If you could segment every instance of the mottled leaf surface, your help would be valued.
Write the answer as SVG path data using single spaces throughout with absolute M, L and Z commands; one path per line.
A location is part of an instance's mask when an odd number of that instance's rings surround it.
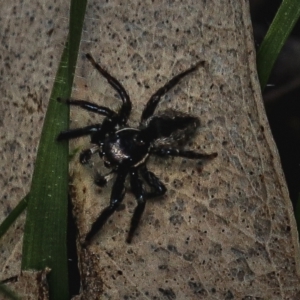
M 129 190 L 118 212 L 113 215 L 90 247 L 81 253 L 81 264 L 84 287 L 83 299 L 91 299 L 93 295 L 101 295 L 109 299 L 236 299 L 260 297 L 266 299 L 298 298 L 300 292 L 297 259 L 299 253 L 294 219 L 276 148 L 270 132 L 262 102 L 255 66 L 255 58 L 248 4 L 244 2 L 196 1 L 167 1 L 124 4 L 120 1 L 104 2 L 90 2 L 86 18 L 81 53 L 90 52 L 99 63 L 120 80 L 131 96 L 133 107 L 130 125 L 137 126 L 143 107 L 152 94 L 171 77 L 201 60 L 206 60 L 206 66 L 184 80 L 165 97 L 157 111 L 170 108 L 197 115 L 201 121 L 201 126 L 194 140 L 186 147 L 207 153 L 218 152 L 219 156 L 213 161 L 203 164 L 194 161 L 179 159 L 150 159 L 148 166 L 167 186 L 168 191 L 164 197 L 148 201 L 140 227 L 130 246 L 124 243 L 136 202 Z M 81 166 L 75 156 L 71 164 L 72 196 L 81 238 L 86 234 L 92 223 L 109 202 L 111 184 L 101 189 L 93 184 L 93 176 L 96 170 L 107 172 L 100 160 L 96 158 L 92 167 Z M 73 94 L 74 98 L 90 100 L 117 110 L 120 104 L 117 94 L 83 56 L 78 66 Z M 101 117 L 84 112 L 75 108 L 71 117 L 73 128 L 99 122 Z M 83 149 L 89 147 L 89 138 L 75 141 L 73 147 Z

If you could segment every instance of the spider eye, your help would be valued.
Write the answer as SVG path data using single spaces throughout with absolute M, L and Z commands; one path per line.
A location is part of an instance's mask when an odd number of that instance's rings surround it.
M 139 139 L 139 140 L 136 141 L 138 145 L 145 145 L 145 142 L 144 141 Z
M 145 141 L 143 140 L 141 136 L 137 135 L 136 135 L 133 140 L 134 140 L 134 141 L 138 146 L 142 146 L 145 145 Z

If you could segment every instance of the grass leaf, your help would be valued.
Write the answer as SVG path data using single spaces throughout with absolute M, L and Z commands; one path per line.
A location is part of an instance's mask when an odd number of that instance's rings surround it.
M 260 83 L 262 90 L 264 89 L 268 81 L 271 71 L 276 60 L 282 48 L 295 24 L 299 18 L 300 14 L 300 0 L 283 0 L 281 5 L 260 47 L 258 51 L 257 58 L 257 66 Z
M 26 220 L 24 237 L 22 267 L 23 271 L 32 269 L 39 270 L 49 267 L 51 270 L 48 277 L 49 281 L 49 289 L 50 299 L 68 299 L 67 249 L 66 240 L 67 228 L 68 184 L 68 146 L 67 142 L 57 143 L 56 138 L 59 132 L 67 128 L 69 123 L 69 107 L 56 101 L 57 97 L 70 98 L 80 40 L 87 0 L 71 0 L 69 39 L 63 52 L 48 106 L 41 137 L 34 171 L 29 199 L 27 216 Z

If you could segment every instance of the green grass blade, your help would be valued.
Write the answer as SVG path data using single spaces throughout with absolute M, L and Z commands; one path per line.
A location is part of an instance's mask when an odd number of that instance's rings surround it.
M 6 232 L 9 228 L 19 216 L 25 209 L 27 206 L 29 195 L 25 196 L 11 212 L 3 222 L 1 223 L 0 228 L 0 239 Z
M 25 228 L 23 249 L 22 268 L 24 270 L 34 269 L 39 271 L 48 266 L 51 270 L 48 277 L 49 281 L 49 289 L 50 299 L 57 300 L 64 299 L 68 299 L 67 248 L 66 244 L 68 193 L 68 147 L 67 142 L 63 143 L 56 143 L 56 137 L 60 131 L 68 128 L 69 118 L 69 110 L 68 106 L 56 101 L 57 97 L 67 98 L 70 97 L 80 40 L 87 0 L 73 0 L 71 3 L 69 40 L 63 52 L 61 60 L 51 95 L 45 119 L 40 142 L 33 176 Z
M 68 295 L 67 276 L 66 238 L 67 218 L 68 165 L 66 158 L 68 155 L 68 148 L 64 145 L 59 145 L 55 143 L 55 139 L 59 131 L 68 126 L 68 108 L 59 106 L 55 99 L 71 90 L 67 83 L 67 77 L 68 47 L 66 47 L 62 56 L 62 62 L 59 68 L 48 107 L 41 136 L 31 188 L 26 221 L 23 246 L 22 269 L 30 269 L 41 270 L 47 267 L 52 268 L 49 277 L 50 290 L 52 280 L 52 286 L 61 291 L 62 297 L 56 299 L 67 299 Z
M 257 66 L 260 83 L 262 90 L 264 89 L 268 81 L 271 71 L 276 60 L 282 48 L 295 24 L 299 18 L 300 14 L 300 0 L 283 0 L 281 5 L 258 51 L 257 58 Z

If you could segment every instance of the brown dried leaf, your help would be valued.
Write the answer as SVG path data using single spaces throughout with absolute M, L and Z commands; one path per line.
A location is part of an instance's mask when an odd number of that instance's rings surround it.
M 147 166 L 167 185 L 168 191 L 165 197 L 148 201 L 142 221 L 132 244 L 128 246 L 125 241 L 135 203 L 133 195 L 128 193 L 120 210 L 112 216 L 95 241 L 85 252 L 81 252 L 81 268 L 83 283 L 82 299 L 194 299 L 236 299 L 260 297 L 264 299 L 297 299 L 300 295 L 299 267 L 298 263 L 299 253 L 295 222 L 276 147 L 272 138 L 263 106 L 255 68 L 255 58 L 248 4 L 244 1 L 229 2 L 211 1 L 189 1 L 131 2 L 125 5 L 122 1 L 92 1 L 87 12 L 81 51 L 91 53 L 109 72 L 120 80 L 131 96 L 133 107 L 130 125 L 137 126 L 143 107 L 152 94 L 171 77 L 201 60 L 206 60 L 208 67 L 200 70 L 184 80 L 166 96 L 158 109 L 171 108 L 199 116 L 202 126 L 190 147 L 206 153 L 218 152 L 219 157 L 201 167 L 194 161 L 178 159 L 151 159 Z M 81 239 L 86 234 L 92 223 L 109 202 L 111 183 L 103 190 L 93 184 L 93 168 L 80 166 L 76 157 L 72 164 L 72 193 Z M 109 85 L 91 66 L 87 60 L 82 59 L 79 63 L 73 96 L 78 99 L 87 99 L 117 110 L 120 103 Z M 73 128 L 99 122 L 100 117 L 74 109 L 71 118 Z M 89 138 L 76 141 L 72 147 L 89 148 Z M 96 158 L 94 168 L 106 172 Z
M 136 299 L 152 298 L 169 299 L 222 299 L 259 297 L 265 299 L 300 299 L 299 266 L 299 249 L 294 218 L 276 148 L 266 119 L 256 75 L 254 50 L 248 4 L 244 1 L 221 2 L 188 0 L 183 3 L 178 1 L 142 2 L 100 1 L 89 2 L 81 53 L 91 52 L 96 59 L 121 81 L 131 95 L 133 107 L 130 125 L 137 126 L 142 109 L 152 93 L 174 75 L 200 60 L 205 60 L 208 66 L 187 78 L 168 94 L 158 109 L 173 108 L 200 116 L 202 126 L 190 147 L 207 153 L 217 151 L 218 158 L 200 167 L 194 161 L 152 159 L 147 166 L 167 184 L 168 192 L 164 198 L 149 201 L 140 226 L 132 244 L 127 246 L 125 239 L 135 202 L 130 192 L 125 196 L 123 209 L 113 216 L 90 248 L 80 253 L 83 291 L 79 299 L 120 299 L 126 296 Z M 6 17 L 0 20 L 2 42 L 0 46 L 3 59 L 0 110 L 1 142 L 3 157 L 1 163 L 2 219 L 29 190 L 34 158 L 49 94 L 67 32 L 68 3 L 62 0 L 48 6 L 37 1 L 24 0 L 21 7 L 17 1 L 9 1 L 1 8 Z M 72 164 L 73 191 L 76 216 L 81 236 L 87 232 L 92 222 L 108 203 L 111 185 L 101 190 L 92 183 L 93 170 L 79 165 L 76 159 Z M 81 60 L 78 67 L 73 98 L 86 99 L 117 109 L 119 104 L 114 92 L 86 60 Z M 2 279 L 15 275 L 19 262 L 10 265 L 7 255 L 16 254 L 22 238 L 12 229 L 1 242 L 0 248 L 7 254 L 1 260 Z M 99 119 L 74 108 L 72 115 L 73 127 L 80 127 Z M 89 139 L 81 139 L 75 144 L 83 148 L 89 147 Z M 14 272 L 7 272 L 7 264 Z
M 42 271 L 36 272 L 38 271 L 23 271 L 14 281 L 7 283 L 7 287 L 16 292 L 20 299 L 25 300 L 48 300 L 49 298 L 48 290 L 48 286 L 46 278 L 47 274 L 50 272 L 50 268 Z

